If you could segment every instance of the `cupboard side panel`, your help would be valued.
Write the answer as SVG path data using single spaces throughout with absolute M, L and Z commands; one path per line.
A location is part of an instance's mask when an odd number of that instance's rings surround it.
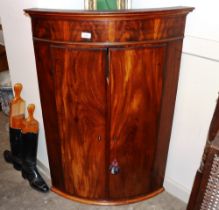
M 105 79 L 106 51 L 102 49 L 79 49 L 67 47 L 61 47 L 53 46 L 52 50 L 56 98 L 56 102 L 61 145 L 62 159 L 65 189 L 67 194 L 90 199 L 105 199 L 105 154 L 106 132 L 106 88 Z
M 177 89 L 179 74 L 180 63 L 182 50 L 182 40 L 172 42 L 168 43 L 167 52 L 167 56 L 165 70 L 165 76 L 164 89 L 162 99 L 162 108 L 161 112 L 159 129 L 158 134 L 157 152 L 153 170 L 154 172 L 153 178 L 154 188 L 156 191 L 156 186 L 163 185 L 164 178 L 167 158 L 171 133 L 173 117 L 176 97 Z
M 54 86 L 53 82 L 51 61 L 50 50 L 50 44 L 36 41 L 34 41 L 35 54 L 37 69 L 38 79 L 40 94 L 42 109 L 44 123 L 46 138 L 47 147 L 49 162 L 52 181 L 52 186 L 58 189 L 64 190 L 64 179 L 62 171 L 61 148 L 58 128 L 58 124 L 55 101 L 54 90 Z
M 110 95 L 111 114 L 110 153 L 110 164 L 116 158 L 120 167 L 120 173 L 116 175 L 110 174 L 109 180 L 110 182 L 110 198 L 115 199 L 136 197 L 141 195 L 145 195 L 153 192 L 151 187 L 152 179 L 152 171 L 157 147 L 157 137 L 161 104 L 161 99 L 163 84 L 163 69 L 165 57 L 165 45 L 144 47 L 139 48 L 115 49 L 110 50 Z M 156 187 L 162 188 L 162 184 Z

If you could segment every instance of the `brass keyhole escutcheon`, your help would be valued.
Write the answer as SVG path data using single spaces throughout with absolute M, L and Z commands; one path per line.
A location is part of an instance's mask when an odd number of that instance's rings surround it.
M 115 158 L 110 165 L 109 168 L 109 170 L 112 175 L 116 175 L 119 174 L 120 170 L 120 167 L 118 162 Z

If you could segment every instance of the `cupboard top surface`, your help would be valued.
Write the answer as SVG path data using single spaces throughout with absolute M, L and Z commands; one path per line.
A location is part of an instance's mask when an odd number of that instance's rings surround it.
M 172 7 L 158 8 L 136 9 L 132 9 L 116 10 L 110 11 L 106 10 L 102 11 L 94 10 L 66 10 L 54 9 L 34 8 L 23 10 L 31 16 L 51 16 L 64 17 L 68 16 L 69 17 L 73 16 L 86 17 L 84 18 L 93 17 L 122 17 L 124 18 L 127 14 L 128 16 L 127 17 L 140 16 L 144 15 L 151 16 L 157 16 L 161 15 L 163 16 L 167 15 L 186 14 L 194 9 L 193 7 L 189 7 L 180 6 L 176 7 Z

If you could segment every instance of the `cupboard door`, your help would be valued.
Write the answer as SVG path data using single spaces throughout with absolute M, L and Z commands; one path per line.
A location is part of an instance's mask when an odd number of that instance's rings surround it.
M 109 193 L 111 199 L 117 199 L 133 197 L 144 195 L 162 187 L 163 186 L 153 186 L 153 165 L 156 153 L 158 129 L 159 129 L 159 119 L 164 78 L 163 77 L 164 71 L 165 53 L 166 45 L 151 46 L 128 48 L 114 48 L 109 50 L 109 56 L 110 76 L 109 81 L 110 103 L 110 163 L 116 160 L 120 168 L 120 172 L 115 175 L 110 173 L 109 180 Z
M 46 42 L 35 41 L 34 44 L 37 69 L 38 78 L 40 93 L 41 102 L 43 115 L 45 129 L 47 148 L 49 161 L 52 185 L 54 187 L 61 190 L 64 190 L 64 181 L 62 168 L 61 153 L 60 140 L 58 130 L 58 123 L 56 112 L 55 97 L 53 81 L 53 77 L 51 75 L 52 64 L 51 61 L 50 44 Z
M 106 172 L 105 157 L 106 125 L 106 88 L 105 77 L 106 55 L 106 50 L 102 49 L 89 49 L 53 46 L 51 49 L 53 61 L 55 98 L 58 116 L 58 120 L 62 155 L 62 159 L 65 189 L 66 193 L 83 198 L 94 199 L 100 199 L 105 198 L 105 176 Z

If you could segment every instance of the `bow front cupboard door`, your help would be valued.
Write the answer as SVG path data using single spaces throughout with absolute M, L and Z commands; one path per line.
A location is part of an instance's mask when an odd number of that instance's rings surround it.
M 109 66 L 110 72 L 109 85 L 110 99 L 109 97 L 110 114 L 110 162 L 116 159 L 121 169 L 119 174 L 115 175 L 110 174 L 109 182 L 110 198 L 118 199 L 133 197 L 146 194 L 158 189 L 162 187 L 154 183 L 153 168 L 157 147 L 157 137 L 159 125 L 159 119 L 161 107 L 161 100 L 163 88 L 163 80 L 166 45 L 153 45 L 151 46 L 146 46 L 127 48 L 117 48 L 109 49 Z
M 109 190 L 109 197 L 115 199 L 134 196 L 143 194 L 153 191 L 153 163 L 155 158 L 163 82 L 163 70 L 165 55 L 165 45 L 156 45 L 154 46 L 149 46 L 129 48 L 109 48 L 107 54 L 107 49 L 88 49 L 53 46 L 51 50 L 53 66 L 53 76 L 56 105 L 61 148 L 63 172 L 65 189 L 68 193 L 87 198 L 107 198 L 107 187 Z M 116 175 L 112 175 L 109 170 L 110 163 L 116 158 L 120 167 L 120 172 Z
M 163 191 L 163 184 L 169 143 L 172 123 L 179 71 L 182 45 L 186 15 L 194 8 L 184 7 L 153 10 L 130 10 L 106 12 L 88 11 L 68 11 L 33 9 L 25 11 L 31 15 L 34 46 L 42 108 L 53 191 L 65 197 L 81 202 L 106 205 L 125 204 L 146 199 Z
M 105 164 L 106 144 L 106 82 L 105 78 L 106 56 L 106 50 L 102 49 L 78 49 L 66 47 L 59 47 L 55 46 L 51 48 L 54 75 L 53 76 L 55 96 L 57 111 L 58 124 L 60 139 L 62 158 L 62 163 L 65 189 L 67 193 L 86 198 L 105 198 L 105 183 L 106 181 L 105 174 L 106 162 Z

